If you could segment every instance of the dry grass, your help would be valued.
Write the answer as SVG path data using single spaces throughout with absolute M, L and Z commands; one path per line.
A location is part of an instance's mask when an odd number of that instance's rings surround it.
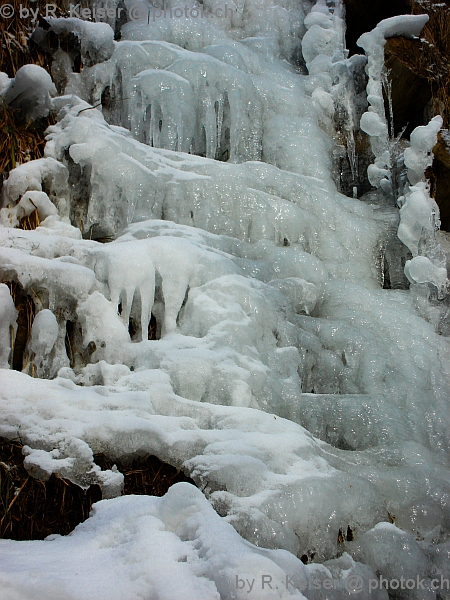
M 19 540 L 40 540 L 51 534 L 67 535 L 80 523 L 87 519 L 93 504 L 102 498 L 99 486 L 91 486 L 86 492 L 71 482 L 53 474 L 47 482 L 39 481 L 29 476 L 23 465 L 23 445 L 19 439 L 11 440 L 0 438 L 0 538 Z M 182 473 L 170 465 L 163 463 L 153 456 L 137 460 L 127 467 L 118 462 L 108 461 L 104 456 L 96 456 L 96 462 L 104 469 L 116 464 L 125 477 L 125 494 L 164 495 L 172 484 L 181 481 L 191 481 Z
M 32 63 L 43 67 L 50 71 L 51 61 L 51 57 L 40 51 L 35 47 L 30 47 L 28 43 L 29 38 L 35 26 L 32 21 L 32 17 L 24 18 L 20 18 L 20 6 L 27 8 L 32 7 L 34 11 L 39 8 L 39 14 L 46 16 L 46 1 L 40 0 L 33 2 L 29 0 L 8 0 L 8 3 L 14 7 L 14 15 L 10 18 L 0 18 L 0 60 L 1 70 L 7 73 L 10 77 L 14 77 L 18 69 L 26 64 Z M 50 2 L 58 7 L 54 13 L 58 16 L 65 16 L 66 13 L 64 8 L 58 8 L 64 6 L 64 2 L 61 3 L 53 0 Z
M 50 123 L 48 119 L 36 124 L 30 123 L 23 125 L 15 117 L 15 112 L 8 108 L 4 102 L 0 102 L 0 173 L 5 175 L 19 164 L 42 157 L 45 145 L 45 130 Z
M 30 215 L 24 217 L 20 220 L 19 229 L 26 230 L 34 230 L 40 226 L 40 221 L 39 214 L 36 208 Z
M 124 486 L 124 494 L 135 494 L 142 495 L 163 496 L 173 484 L 180 482 L 188 482 L 194 485 L 196 484 L 181 471 L 170 465 L 159 460 L 157 457 L 148 455 L 142 458 L 136 459 L 129 464 L 125 464 L 120 461 L 113 461 L 109 460 L 103 455 L 96 455 L 94 458 L 96 464 L 100 466 L 103 470 L 110 469 L 115 464 L 120 472 L 123 473 L 125 479 Z
M 39 14 L 45 15 L 46 2 L 42 0 L 34 2 L 27 0 L 9 0 L 9 4 L 15 9 L 12 18 L 0 17 L 0 70 L 7 73 L 9 77 L 14 77 L 18 69 L 26 64 L 36 64 L 50 72 L 52 58 L 34 45 L 29 45 L 29 38 L 36 24 L 32 22 L 32 17 L 20 18 L 20 6 L 27 8 L 39 9 Z M 12 111 L 2 102 L 0 106 L 0 175 L 4 178 L 10 170 L 19 164 L 42 157 L 45 143 L 44 132 L 51 123 L 50 119 L 33 124 L 27 124 L 21 123 L 16 114 Z M 64 8 L 57 8 L 55 13 L 58 17 L 66 14 Z M 59 3 L 53 0 L 51 4 L 65 6 L 65 0 Z
M 45 483 L 30 477 L 23 466 L 22 443 L 18 440 L 7 440 L 0 437 L 0 538 L 19 540 L 40 540 L 51 534 L 67 534 L 88 517 L 93 503 L 101 499 L 101 489 L 97 486 L 92 486 L 86 492 L 71 482 L 54 475 Z

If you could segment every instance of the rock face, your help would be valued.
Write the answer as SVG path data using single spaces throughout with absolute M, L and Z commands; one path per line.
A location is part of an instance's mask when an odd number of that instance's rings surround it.
M 408 138 L 414 128 L 425 123 L 425 113 L 433 95 L 432 85 L 426 78 L 422 77 L 408 67 L 402 59 L 403 53 L 417 54 L 418 42 L 402 38 L 392 38 L 387 41 L 385 48 L 385 64 L 388 71 L 391 84 L 392 96 L 392 104 L 394 119 L 394 129 L 396 136 L 406 126 L 405 134 Z
M 443 230 L 450 231 L 450 134 L 449 130 L 443 130 L 438 137 L 438 143 L 433 150 L 434 158 L 432 169 L 432 192 L 434 192 L 435 199 L 440 209 L 441 227 Z

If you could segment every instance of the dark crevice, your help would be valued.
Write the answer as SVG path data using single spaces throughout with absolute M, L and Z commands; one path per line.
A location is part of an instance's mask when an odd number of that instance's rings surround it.
M 160 332 L 161 328 L 158 325 L 156 318 L 152 313 L 150 321 L 148 328 L 148 340 L 155 340 L 160 339 Z
M 42 540 L 52 534 L 68 535 L 80 523 L 87 519 L 94 503 L 102 499 L 101 488 L 97 485 L 92 485 L 85 491 L 75 484 L 54 474 L 45 483 L 30 476 L 23 465 L 23 445 L 20 439 L 10 440 L 0 437 L 0 538 L 18 540 Z M 173 466 L 161 461 L 156 457 L 148 455 L 128 461 L 110 460 L 103 455 L 95 455 L 95 462 L 104 470 L 111 469 L 115 464 L 124 477 L 124 494 L 163 496 L 173 484 L 180 482 L 195 483 L 180 470 Z
M 147 455 L 127 461 L 123 460 L 110 460 L 102 454 L 94 456 L 94 462 L 104 470 L 110 469 L 115 465 L 120 472 L 124 475 L 124 487 L 123 494 L 127 495 L 131 494 L 144 495 L 161 496 L 165 495 L 169 488 L 176 483 L 185 482 L 195 485 L 194 481 L 187 476 L 179 469 L 167 463 L 161 461 L 155 456 Z
M 28 296 L 22 285 L 18 282 L 5 282 L 8 287 L 16 309 L 18 312 L 16 336 L 15 334 L 14 345 L 12 356 L 12 368 L 18 371 L 22 371 L 24 364 L 24 358 L 26 346 L 31 334 L 31 329 L 36 312 L 35 304 L 31 296 Z
M 77 371 L 86 365 L 90 363 L 90 357 L 96 349 L 95 343 L 91 341 L 85 349 L 83 342 L 83 338 L 82 327 L 78 322 L 67 320 L 66 324 L 65 347 L 67 356 L 69 359 L 71 368 Z
M 150 321 L 148 326 L 147 337 L 148 340 L 159 340 L 161 335 L 161 328 L 158 323 L 153 313 L 152 312 Z M 138 333 L 140 332 L 141 328 L 140 322 L 135 320 L 134 316 L 130 316 L 128 326 L 128 330 L 131 340 L 134 340 Z M 121 314 L 121 305 L 119 305 L 119 314 Z M 141 341 L 140 335 L 135 341 Z
M 87 519 L 93 504 L 103 498 L 99 486 L 92 486 L 86 491 L 71 482 L 53 474 L 46 483 L 30 477 L 23 464 L 22 444 L 18 441 L 12 441 L 0 438 L 0 538 L 19 540 L 42 540 L 51 534 L 67 535 L 80 523 Z

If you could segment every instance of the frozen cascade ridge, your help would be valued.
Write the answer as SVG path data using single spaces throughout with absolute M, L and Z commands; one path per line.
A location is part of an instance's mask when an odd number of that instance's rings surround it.
M 48 130 L 45 158 L 17 166 L 4 183 L 0 251 L 0 437 L 22 439 L 28 473 L 45 482 L 53 472 L 81 486 L 101 485 L 104 498 L 69 536 L 53 535 L 43 541 L 0 540 L 1 600 L 98 599 L 206 600 L 254 598 L 449 600 L 450 571 L 450 369 L 447 261 L 449 242 L 439 229 L 439 213 L 424 175 L 442 122 L 439 116 L 414 131 L 402 156 L 403 176 L 398 178 L 398 145 L 390 138 L 382 91 L 384 41 L 389 35 L 420 35 L 426 16 L 390 18 L 359 40 L 366 54 L 349 58 L 344 44 L 345 22 L 341 0 L 260 0 L 166 3 L 172 10 L 187 5 L 191 13 L 180 18 L 150 17 L 163 11 L 141 0 L 142 19 L 122 23 L 120 41 L 114 41 L 114 24 L 89 23 L 76 19 L 50 19 L 48 25 L 57 36 L 69 31 L 79 38 L 84 69 L 74 73 L 74 56 L 59 49 L 54 56 L 51 83 L 35 69 L 5 83 L 2 94 L 31 115 L 54 111 L 58 120 Z M 122 496 L 123 476 L 117 469 L 101 470 L 93 456 L 102 453 L 112 461 L 153 455 L 185 472 L 196 484 L 178 483 L 163 497 Z M 373 156 L 368 175 L 374 190 L 359 199 L 341 195 L 336 184 L 336 157 L 346 150 L 353 178 L 359 174 L 353 136 L 360 128 L 369 136 Z M 34 319 L 18 368 L 14 340 L 20 335 L 16 294 L 32 299 Z M 18 225 L 36 211 L 39 227 L 26 231 Z M 399 581 L 398 589 L 380 589 L 380 578 Z M 367 93 L 360 93 L 354 81 L 367 78 Z

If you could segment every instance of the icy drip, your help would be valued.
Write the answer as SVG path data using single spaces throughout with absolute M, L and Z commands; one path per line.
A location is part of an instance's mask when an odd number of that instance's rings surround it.
M 335 179 L 339 187 L 356 188 L 358 181 L 358 168 L 355 135 L 359 120 L 357 95 L 355 87 L 355 78 L 360 70 L 365 67 L 365 60 L 360 57 L 347 58 L 348 53 L 345 47 L 345 24 L 344 17 L 345 9 L 342 2 L 318 1 L 304 21 L 308 30 L 302 42 L 303 52 L 310 75 L 306 88 L 311 94 L 322 127 L 336 142 L 336 147 L 333 153 L 335 164 Z M 351 173 L 347 174 L 348 167 L 343 165 L 346 156 Z
M 359 178 L 357 156 L 356 151 L 355 132 L 356 128 L 355 109 L 355 92 L 353 84 L 353 78 L 349 76 L 342 78 L 339 84 L 339 90 L 337 96 L 337 104 L 341 111 L 342 116 L 341 121 L 341 131 L 345 131 L 345 145 L 348 159 L 350 166 L 353 184 L 356 184 Z
M 364 49 L 368 59 L 367 73 L 369 77 L 367 91 L 369 110 L 361 116 L 360 128 L 369 135 L 375 161 L 368 169 L 369 182 L 375 187 L 380 188 L 387 195 L 395 199 L 404 186 L 399 177 L 399 169 L 403 162 L 407 169 L 408 182 L 405 195 L 398 198 L 397 202 L 400 207 L 400 224 L 398 230 L 398 237 L 412 253 L 413 259 L 405 263 L 405 274 L 411 283 L 423 284 L 430 283 L 438 289 L 438 298 L 445 297 L 448 281 L 443 258 L 435 242 L 435 233 L 439 226 L 439 209 L 430 195 L 424 172 L 432 163 L 432 149 L 437 141 L 437 135 L 442 125 L 442 117 L 434 117 L 427 126 L 416 128 L 411 135 L 411 146 L 405 149 L 403 158 L 399 151 L 399 140 L 393 137 L 393 119 L 390 87 L 384 65 L 384 48 L 387 38 L 400 35 L 409 36 L 419 35 L 429 18 L 428 15 L 408 15 L 385 20 L 378 24 L 372 32 L 364 34 L 357 42 Z M 387 95 L 389 115 L 385 114 L 383 89 Z
M 385 194 L 392 197 L 394 193 L 392 186 L 393 150 L 389 133 L 388 121 L 385 112 L 383 89 L 386 76 L 384 61 L 384 48 L 387 38 L 401 35 L 409 37 L 419 35 L 424 26 L 429 19 L 428 15 L 406 15 L 398 17 L 394 17 L 380 22 L 374 30 L 361 36 L 358 41 L 358 45 L 363 48 L 368 60 L 366 71 L 369 78 L 367 86 L 367 97 L 370 109 L 362 115 L 360 123 L 361 129 L 370 136 L 371 149 L 375 157 L 374 163 L 368 167 L 368 175 L 371 185 L 377 188 L 381 188 Z
M 73 76 L 66 91 L 76 92 L 95 106 L 101 105 L 105 117 L 109 123 L 129 128 L 138 140 L 153 147 L 196 154 L 208 158 L 237 162 L 261 159 L 263 111 L 261 100 L 250 76 L 241 70 L 227 65 L 211 56 L 184 51 L 156 42 L 141 43 L 125 42 L 118 43 L 112 59 L 90 69 L 83 70 L 81 77 Z
M 260 99 L 250 77 L 235 68 L 227 66 L 212 57 L 203 56 L 194 60 L 189 55 L 174 63 L 168 70 L 187 80 L 193 91 L 193 101 L 190 108 L 194 131 L 193 142 L 196 154 L 202 154 L 209 158 L 216 158 L 217 153 L 221 156 L 227 152 L 231 162 L 239 162 L 243 160 L 261 160 L 262 122 L 262 108 Z M 225 117 L 229 120 L 228 126 L 229 146 L 222 146 L 224 136 L 221 134 Z M 257 142 L 248 144 L 248 140 L 256 138 Z M 225 115 L 225 107 L 229 108 L 229 114 Z
M 399 239 L 397 234 L 399 223 L 399 212 L 396 207 L 390 205 L 382 204 L 376 208 L 374 215 L 376 219 L 383 223 L 384 230 L 384 234 L 379 247 L 379 253 L 378 257 L 379 262 L 380 282 L 384 289 L 388 289 L 403 290 L 408 288 L 408 281 L 404 273 L 404 269 L 406 262 L 411 256 L 409 250 Z
M 397 199 L 400 207 L 400 223 L 398 231 L 398 237 L 410 250 L 413 256 L 412 260 L 407 262 L 405 266 L 405 274 L 411 283 L 420 285 L 429 283 L 436 287 L 438 298 L 443 299 L 447 293 L 448 283 L 445 257 L 436 240 L 436 231 L 440 228 L 439 209 L 436 203 L 431 197 L 428 183 L 424 172 L 432 163 L 432 150 L 437 142 L 437 136 L 442 126 L 443 121 L 441 117 L 437 116 L 426 126 L 417 127 L 411 134 L 411 146 L 404 151 L 404 162 L 407 169 L 409 184 L 405 195 Z
M 158 70 L 144 70 L 130 81 L 131 93 L 129 116 L 132 131 L 137 139 L 153 147 L 185 152 L 189 151 L 193 131 L 192 114 L 193 95 L 189 83 L 184 79 L 174 74 Z
M 350 164 L 353 181 L 358 181 L 358 167 L 356 151 L 356 147 L 354 135 L 354 130 L 352 126 L 350 126 L 347 132 L 347 142 L 346 146 L 348 159 Z

